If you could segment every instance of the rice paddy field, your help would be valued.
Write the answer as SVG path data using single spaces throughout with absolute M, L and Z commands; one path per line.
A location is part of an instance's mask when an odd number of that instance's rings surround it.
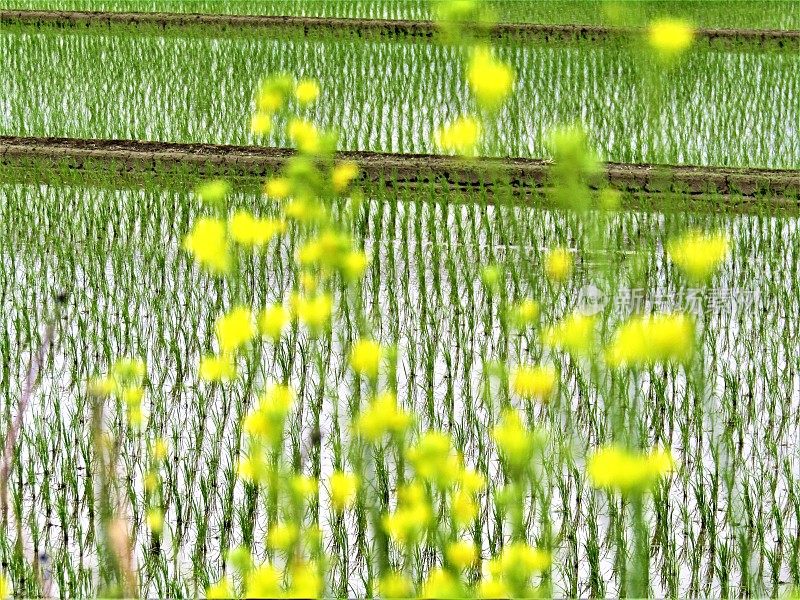
M 296 154 L 261 178 L 164 168 L 157 161 L 113 164 L 98 151 L 91 161 L 75 160 L 67 141 L 47 160 L 7 155 L 7 137 L 0 137 L 0 537 L 0 597 L 338 597 L 418 598 L 799 597 L 800 585 L 800 51 L 751 41 L 718 45 L 693 35 L 693 26 L 798 30 L 800 15 L 795 2 L 460 2 L 382 1 L 163 2 L 2 0 L 1 9 L 188 12 L 436 20 L 456 37 L 399 39 L 336 33 L 115 25 L 80 28 L 5 22 L 0 30 L 0 136 L 222 144 L 296 148 Z M 799 184 L 776 192 L 756 185 L 737 191 L 632 190 L 602 175 L 604 162 L 643 164 L 715 167 L 776 169 Z M 503 21 L 637 26 L 642 33 L 599 40 L 473 38 L 455 15 Z M 496 157 L 474 182 L 454 184 L 450 172 L 399 178 L 391 159 L 414 153 Z M 547 184 L 523 190 L 498 167 L 516 157 L 551 160 Z M 335 154 L 334 149 L 387 152 L 385 173 L 375 178 Z

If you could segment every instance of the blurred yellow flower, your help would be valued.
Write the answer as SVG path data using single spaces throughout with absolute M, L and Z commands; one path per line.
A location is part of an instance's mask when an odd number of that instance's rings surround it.
M 428 599 L 447 599 L 460 598 L 464 597 L 464 593 L 458 580 L 451 574 L 445 570 L 440 568 L 433 568 L 429 573 L 427 578 L 422 587 L 420 597 Z
M 318 490 L 318 483 L 315 478 L 303 475 L 295 475 L 291 480 L 291 489 L 299 498 L 304 499 L 310 498 L 316 494 Z
M 184 239 L 183 248 L 192 254 L 195 260 L 204 268 L 215 274 L 221 274 L 227 272 L 230 267 L 230 255 L 225 224 L 222 220 L 206 217 L 201 217 L 196 221 L 192 230 Z
M 459 117 L 458 119 L 439 130 L 437 137 L 437 143 L 443 150 L 465 156 L 474 156 L 480 133 L 480 126 L 478 122 L 471 117 Z
M 514 72 L 510 67 L 494 58 L 487 47 L 477 47 L 473 52 L 467 70 L 467 77 L 472 91 L 475 95 L 479 105 L 488 109 L 495 109 L 504 101 L 511 92 L 514 84 Z
M 504 411 L 499 422 L 492 430 L 492 436 L 498 448 L 511 466 L 516 469 L 524 469 L 531 461 L 538 437 L 526 427 L 517 411 L 510 408 Z
M 320 89 L 319 85 L 315 80 L 309 79 L 305 79 L 298 82 L 295 89 L 295 96 L 301 105 L 305 105 L 310 103 L 317 99 L 320 93 Z
M 342 270 L 345 277 L 351 282 L 355 282 L 362 278 L 370 260 L 364 252 L 355 250 L 347 253 L 342 260 Z
M 334 189 L 338 192 L 343 192 L 357 176 L 359 172 L 358 165 L 352 161 L 345 161 L 336 165 L 333 169 L 331 175 L 331 179 Z
M 163 529 L 163 512 L 158 508 L 151 508 L 147 513 L 146 517 L 148 526 L 153 533 L 160 534 Z
M 307 121 L 299 119 L 293 119 L 289 122 L 288 129 L 288 134 L 291 140 L 302 153 L 313 154 L 319 151 L 320 147 L 320 136 L 316 127 L 311 123 Z
M 195 189 L 195 193 L 201 201 L 211 204 L 219 204 L 227 195 L 230 191 L 230 185 L 227 181 L 220 179 L 204 182 Z
M 228 228 L 232 239 L 241 245 L 250 246 L 260 246 L 268 242 L 277 234 L 281 232 L 285 229 L 285 223 L 279 220 L 255 218 L 247 211 L 238 211 L 229 219 Z
M 199 372 L 200 378 L 209 382 L 216 382 L 235 378 L 237 373 L 236 366 L 233 357 L 229 355 L 216 356 L 208 355 L 202 358 L 200 363 Z
M 267 543 L 270 548 L 288 553 L 297 541 L 299 536 L 299 528 L 293 523 L 276 523 L 269 531 L 267 538 Z
M 281 571 L 269 563 L 263 563 L 263 564 L 249 571 L 246 576 L 245 598 L 274 598 L 279 597 L 281 591 L 280 587 L 282 576 Z
M 282 177 L 275 177 L 267 180 L 264 186 L 264 193 L 268 196 L 279 200 L 287 198 L 291 192 L 291 182 L 288 178 Z
M 10 588 L 6 579 L 4 575 L 0 572 L 0 600 L 4 599 L 9 596 L 10 592 Z
M 481 580 L 477 586 L 477 593 L 480 598 L 489 599 L 504 599 L 513 597 L 513 595 L 505 582 L 501 578 L 489 577 Z
M 383 349 L 376 341 L 367 339 L 361 339 L 354 344 L 350 355 L 350 364 L 355 373 L 365 375 L 371 379 L 375 379 L 378 375 L 379 367 L 383 353 Z
M 522 329 L 533 323 L 539 318 L 540 310 L 540 306 L 538 302 L 530 299 L 524 299 L 513 305 L 509 311 L 509 317 L 512 324 L 516 327 Z
M 383 516 L 383 528 L 391 538 L 401 545 L 408 546 L 416 543 L 424 530 L 428 527 L 433 515 L 431 507 L 424 487 L 416 481 L 398 488 L 398 508 L 392 513 Z
M 405 599 L 413 597 L 413 582 L 405 575 L 398 572 L 391 572 L 383 576 L 379 583 L 379 593 L 380 597 L 390 599 Z
M 324 583 L 320 575 L 319 568 L 313 563 L 300 563 L 292 566 L 291 571 L 291 586 L 284 595 L 288 598 L 308 599 L 313 598 L 320 598 L 324 589 Z
M 585 315 L 577 312 L 571 314 L 544 332 L 543 340 L 545 345 L 561 349 L 574 356 L 586 355 L 591 352 L 594 344 L 595 317 L 591 315 Z
M 561 282 L 567 279 L 571 274 L 573 266 L 573 261 L 571 253 L 566 248 L 556 248 L 549 251 L 545 257 L 545 271 L 549 279 L 556 282 Z
M 341 512 L 351 505 L 355 499 L 359 484 L 359 480 L 357 476 L 339 471 L 335 471 L 330 478 L 330 497 L 332 506 L 337 512 Z
M 329 326 L 331 318 L 332 302 L 331 296 L 327 294 L 324 294 L 313 297 L 308 297 L 297 295 L 292 296 L 293 309 L 298 319 L 302 322 L 314 333 L 318 333 Z
M 154 442 L 152 452 L 153 459 L 158 462 L 162 461 L 166 458 L 168 451 L 168 446 L 166 441 L 162 438 L 157 438 Z
M 624 494 L 641 493 L 651 488 L 663 477 L 674 470 L 675 465 L 670 452 L 660 449 L 656 449 L 645 455 L 634 453 L 615 445 L 608 445 L 594 452 L 587 461 L 587 473 L 594 487 L 618 491 Z
M 613 367 L 651 365 L 657 363 L 686 363 L 692 358 L 694 346 L 694 323 L 690 316 L 680 313 L 665 313 L 646 316 L 634 316 L 618 328 L 611 343 L 606 352 L 607 363 Z
M 226 578 L 224 578 L 206 589 L 206 598 L 209 600 L 229 600 L 235 597 L 230 581 Z
M 459 569 L 463 569 L 476 563 L 479 557 L 478 549 L 474 543 L 461 540 L 462 541 L 453 542 L 448 545 L 445 553 L 448 561 L 453 565 Z
M 272 125 L 271 117 L 267 113 L 261 112 L 257 112 L 252 115 L 250 123 L 250 128 L 251 132 L 257 135 L 266 135 L 271 131 Z
M 376 397 L 368 407 L 361 412 L 355 422 L 354 428 L 362 437 L 374 443 L 388 433 L 403 434 L 412 421 L 412 415 L 402 410 L 398 409 L 395 395 L 391 392 L 384 392 Z
M 256 333 L 256 329 L 252 312 L 247 308 L 243 306 L 239 306 L 234 308 L 226 314 L 217 319 L 215 326 L 215 330 L 220 349 L 223 354 L 226 354 L 237 351 L 254 338 Z
M 496 576 L 501 576 L 515 582 L 527 582 L 532 574 L 542 572 L 549 568 L 551 563 L 551 554 L 547 550 L 532 547 L 523 542 L 517 541 L 505 547 L 499 557 L 493 560 L 489 570 Z
M 87 393 L 93 396 L 102 397 L 108 396 L 116 392 L 118 388 L 117 380 L 110 376 L 103 377 L 95 377 L 90 379 L 87 384 Z
M 670 258 L 686 276 L 690 280 L 697 283 L 701 283 L 707 281 L 717 269 L 729 252 L 729 243 L 727 237 L 723 234 L 706 235 L 701 232 L 694 231 L 678 239 L 671 240 L 667 245 L 667 251 Z
M 548 400 L 556 385 L 556 376 L 555 369 L 550 366 L 521 365 L 512 370 L 510 384 L 511 390 L 516 394 L 527 399 L 535 399 L 540 401 L 544 401 Z
M 695 34 L 694 30 L 690 23 L 683 20 L 670 18 L 665 18 L 651 22 L 648 28 L 648 39 L 650 46 L 656 50 L 659 54 L 666 58 L 674 57 L 683 52 L 692 44 Z
M 456 524 L 464 527 L 470 525 L 477 516 L 479 508 L 477 503 L 470 492 L 461 489 L 454 492 L 451 502 L 451 514 Z
M 420 437 L 417 445 L 407 450 L 406 455 L 418 476 L 423 479 L 434 483 L 444 488 L 454 483 L 461 470 L 460 459 L 451 452 L 451 439 L 447 434 L 436 431 L 429 431 Z
M 262 335 L 270 338 L 274 341 L 277 341 L 288 324 L 290 320 L 290 312 L 281 304 L 274 304 L 267 307 L 261 311 L 258 317 L 258 323 L 259 329 Z

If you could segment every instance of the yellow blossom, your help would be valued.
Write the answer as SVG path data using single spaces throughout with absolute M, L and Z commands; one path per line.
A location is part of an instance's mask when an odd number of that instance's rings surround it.
M 145 475 L 143 479 L 145 490 L 151 493 L 157 489 L 159 485 L 159 479 L 157 474 L 152 471 L 148 471 Z
M 657 363 L 686 363 L 692 358 L 694 344 L 694 323 L 690 316 L 680 313 L 665 313 L 646 316 L 634 316 L 618 328 L 606 353 L 607 362 L 614 367 L 619 367 L 624 365 L 635 366 L 651 365 Z
M 305 79 L 298 82 L 295 88 L 295 96 L 301 105 L 306 105 L 316 100 L 320 93 L 320 88 L 318 83 L 311 79 Z
M 317 480 L 312 477 L 301 475 L 295 475 L 292 479 L 290 484 L 293 492 L 301 499 L 307 499 L 313 496 L 317 493 L 318 487 Z
M 283 106 L 284 100 L 284 95 L 281 91 L 280 86 L 276 86 L 274 81 L 265 81 L 262 85 L 256 100 L 258 110 L 269 114 L 278 111 Z
M 117 381 L 112 376 L 107 376 L 103 377 L 97 377 L 90 379 L 87 385 L 87 393 L 94 396 L 101 397 L 105 397 L 115 393 L 118 387 Z
M 324 587 L 324 583 L 320 575 L 318 567 L 313 563 L 300 563 L 293 566 L 291 570 L 291 586 L 287 591 L 285 595 L 289 598 L 307 599 L 321 597 Z
M 358 165 L 352 161 L 345 161 L 336 165 L 333 169 L 331 175 L 331 179 L 334 190 L 341 192 L 347 188 L 351 182 L 359 173 Z
M 224 578 L 206 589 L 206 598 L 209 600 L 229 600 L 235 597 L 230 581 L 226 578 Z
M 459 481 L 461 489 L 469 493 L 475 493 L 481 491 L 486 485 L 486 480 L 484 476 L 472 469 L 464 469 L 460 474 Z
M 294 296 L 293 302 L 295 313 L 300 321 L 304 323 L 312 332 L 317 333 L 329 326 L 331 317 L 332 305 L 332 300 L 329 294 L 323 294 L 314 297 Z
M 330 498 L 332 506 L 337 512 L 341 512 L 354 502 L 359 485 L 359 479 L 355 475 L 344 473 L 340 471 L 335 471 L 330 478 Z
M 572 272 L 573 262 L 572 256 L 568 250 L 564 248 L 555 248 L 547 253 L 545 257 L 545 271 L 549 279 L 556 282 L 561 282 L 567 279 Z
M 152 532 L 158 534 L 162 532 L 163 526 L 163 512 L 158 508 L 151 508 L 147 513 L 147 523 Z
M 514 83 L 514 72 L 510 67 L 494 58 L 488 48 L 480 47 L 474 50 L 470 60 L 467 72 L 467 78 L 471 88 L 481 106 L 488 109 L 495 109 L 505 100 L 512 90 Z
M 451 514 L 456 524 L 463 526 L 467 526 L 474 521 L 477 516 L 479 508 L 477 503 L 470 492 L 461 489 L 456 491 L 453 495 L 451 503 Z
M 0 572 L 0 600 L 7 598 L 10 594 L 10 588 L 6 579 L 4 575 Z
M 648 30 L 648 39 L 650 46 L 656 50 L 663 58 L 672 58 L 683 52 L 692 44 L 695 34 L 693 27 L 687 21 L 671 18 L 663 18 L 650 23 Z
M 513 409 L 508 409 L 503 412 L 499 424 L 492 429 L 492 437 L 510 465 L 517 469 L 523 469 L 531 461 L 537 440 L 537 435 L 526 428 L 518 412 Z
M 522 397 L 528 399 L 536 399 L 542 401 L 547 401 L 555 388 L 556 380 L 556 375 L 554 367 L 546 366 L 521 365 L 512 371 L 511 376 L 510 385 L 513 392 Z
M 230 190 L 230 185 L 227 181 L 220 179 L 204 182 L 195 189 L 195 193 L 201 201 L 211 204 L 218 204 L 226 197 Z
M 215 274 L 222 274 L 229 270 L 231 260 L 225 225 L 221 220 L 207 217 L 201 217 L 196 221 L 192 230 L 184 239 L 183 248 L 191 253 L 196 261 L 204 268 Z
M 481 580 L 477 586 L 477 593 L 480 598 L 489 599 L 504 599 L 514 597 L 507 585 L 501 578 L 490 577 Z
M 476 150 L 476 146 L 480 135 L 480 126 L 478 122 L 471 117 L 459 117 L 458 119 L 442 128 L 438 133 L 437 140 L 438 144 L 446 151 L 456 153 L 463 156 L 474 156 Z
M 288 134 L 290 138 L 300 151 L 308 154 L 312 154 L 318 152 L 320 148 L 320 136 L 316 127 L 310 122 L 299 119 L 293 119 L 289 122 L 288 129 Z
M 263 564 L 247 572 L 246 579 L 245 598 L 274 598 L 279 597 L 281 591 L 280 587 L 282 576 L 281 571 L 269 563 L 263 563 Z
M 384 392 L 375 398 L 369 406 L 359 414 L 354 426 L 359 435 L 372 442 L 376 442 L 388 433 L 403 434 L 412 421 L 412 415 L 398 408 L 396 397 L 392 392 Z
M 229 220 L 228 228 L 232 239 L 241 245 L 250 246 L 260 246 L 266 243 L 285 228 L 285 224 L 281 221 L 269 219 L 254 218 L 248 211 L 238 211 Z
M 275 341 L 279 339 L 283 331 L 290 321 L 290 312 L 281 304 L 274 304 L 260 311 L 258 322 L 259 329 L 262 335 L 269 337 Z
M 664 476 L 674 469 L 674 462 L 670 453 L 661 449 L 656 449 L 645 455 L 631 452 L 619 446 L 609 445 L 598 450 L 588 458 L 586 470 L 594 487 L 618 491 L 624 494 L 641 493 L 651 488 Z
M 238 350 L 253 339 L 256 333 L 256 329 L 253 320 L 253 314 L 248 308 L 240 306 L 233 309 L 226 314 L 217 319 L 215 326 L 216 335 L 222 353 L 230 353 Z
M 249 412 L 243 422 L 243 430 L 251 436 L 263 438 L 272 444 L 278 443 L 282 437 L 286 416 L 293 405 L 295 396 L 294 390 L 290 386 L 274 384 L 270 387 L 260 396 L 258 406 Z
M 420 439 L 417 445 L 407 450 L 406 455 L 418 476 L 425 480 L 433 482 L 444 488 L 455 482 L 461 470 L 461 463 L 458 457 L 451 452 L 451 440 L 449 436 L 443 433 L 435 431 L 431 431 L 424 434 Z
M 275 178 L 271 178 L 267 180 L 264 186 L 264 193 L 268 196 L 279 200 L 287 198 L 291 192 L 291 181 L 284 177 L 277 177 Z
M 446 554 L 447 560 L 459 569 L 463 569 L 477 562 L 479 555 L 477 547 L 471 542 L 463 541 L 453 542 L 447 547 Z
M 350 356 L 350 364 L 355 373 L 365 375 L 374 380 L 378 374 L 379 367 L 383 353 L 382 347 L 376 341 L 365 339 L 361 339 L 354 344 Z
M 700 232 L 692 232 L 680 238 L 670 241 L 667 245 L 667 251 L 671 259 L 686 276 L 690 280 L 697 283 L 705 282 L 711 277 L 728 254 L 729 246 L 727 237 L 722 234 L 706 235 Z
M 271 131 L 272 125 L 272 121 L 270 115 L 267 113 L 261 112 L 257 112 L 252 115 L 250 123 L 250 129 L 253 134 L 260 135 L 266 135 Z
M 594 341 L 595 317 L 577 312 L 568 316 L 554 326 L 546 330 L 544 334 L 544 345 L 561 349 L 575 356 L 586 355 L 593 349 Z
M 398 497 L 399 507 L 392 513 L 383 516 L 383 527 L 387 534 L 398 543 L 406 546 L 416 543 L 422 533 L 428 526 L 432 518 L 432 511 L 423 486 L 415 481 L 402 487 L 398 491 Z
M 216 382 L 235 378 L 237 373 L 235 362 L 230 355 L 215 356 L 211 355 L 207 355 L 202 358 L 200 363 L 199 372 L 200 378 L 209 382 Z
M 351 282 L 355 282 L 362 278 L 369 263 L 369 259 L 365 253 L 361 251 L 349 251 L 342 260 L 342 270 L 346 278 Z
M 299 532 L 298 527 L 293 523 L 276 523 L 269 531 L 267 538 L 267 543 L 270 548 L 287 552 L 291 549 L 298 540 Z
M 464 596 L 464 593 L 459 582 L 453 575 L 441 568 L 435 568 L 430 571 L 426 580 L 423 585 L 420 597 L 428 599 L 445 599 L 460 598 Z
M 528 581 L 532 574 L 544 571 L 550 567 L 551 561 L 551 556 L 549 552 L 538 548 L 534 548 L 523 542 L 514 542 L 504 548 L 502 552 L 490 569 L 495 571 L 495 574 L 501 575 L 511 581 L 519 583 Z
M 515 326 L 521 329 L 526 327 L 534 322 L 539 318 L 540 310 L 540 306 L 538 302 L 530 299 L 525 299 L 512 306 L 509 312 L 510 321 Z
M 168 450 L 168 446 L 166 441 L 162 438 L 157 438 L 154 442 L 152 453 L 154 461 L 161 462 L 166 458 Z
M 413 597 L 413 585 L 410 579 L 404 574 L 397 572 L 390 572 L 381 579 L 379 583 L 379 594 L 381 598 L 396 599 L 405 599 Z

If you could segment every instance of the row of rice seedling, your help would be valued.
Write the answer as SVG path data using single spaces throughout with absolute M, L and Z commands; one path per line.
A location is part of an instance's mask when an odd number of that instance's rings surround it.
M 334 283 L 335 325 L 316 336 L 295 323 L 273 342 L 258 342 L 258 357 L 241 366 L 242 379 L 224 385 L 198 380 L 198 363 L 213 345 L 216 318 L 230 305 L 267 306 L 312 283 L 295 259 L 305 243 L 294 229 L 255 252 L 241 251 L 237 279 L 216 281 L 197 271 L 181 248 L 183 235 L 206 209 L 179 182 L 167 187 L 159 179 L 123 190 L 94 174 L 92 179 L 40 185 L 6 182 L 0 188 L 0 296 L 5 317 L 0 331 L 2 426 L 6 432 L 32 354 L 40 343 L 43 324 L 59 313 L 55 346 L 43 367 L 41 388 L 26 418 L 9 485 L 11 513 L 24 523 L 24 548 L 40 555 L 46 580 L 63 595 L 86 596 L 103 591 L 103 523 L 95 502 L 104 485 L 93 440 L 93 405 L 85 383 L 93 374 L 110 372 L 118 356 L 139 356 L 147 361 L 146 394 L 136 412 L 120 398 L 106 403 L 105 427 L 116 442 L 118 493 L 125 497 L 141 595 L 193 596 L 241 566 L 242 554 L 227 551 L 244 543 L 256 563 L 280 553 L 267 497 L 237 475 L 243 447 L 242 422 L 269 381 L 291 381 L 299 397 L 287 417 L 286 455 L 296 471 L 319 478 L 321 506 L 329 506 L 342 490 L 330 473 L 356 469 L 347 450 L 354 401 L 373 388 L 352 374 L 348 355 L 363 331 L 356 315 L 362 313 L 376 342 L 398 348 L 376 382 L 395 390 L 399 407 L 416 417 L 411 431 L 434 428 L 449 432 L 465 463 L 484 476 L 486 487 L 477 494 L 476 541 L 482 555 L 493 555 L 504 543 L 502 496 L 511 493 L 495 439 L 486 435 L 498 422 L 498 403 L 512 402 L 540 429 L 544 451 L 537 468 L 546 498 L 524 507 L 529 539 L 552 548 L 552 568 L 540 564 L 556 596 L 611 596 L 626 588 L 625 554 L 635 547 L 623 524 L 632 499 L 591 489 L 584 462 L 591 448 L 608 441 L 614 413 L 579 358 L 548 346 L 540 323 L 566 323 L 582 303 L 596 304 L 599 337 L 609 342 L 617 325 L 645 307 L 685 309 L 696 316 L 708 388 L 700 391 L 690 372 L 674 365 L 619 371 L 609 383 L 641 407 L 630 426 L 645 444 L 671 448 L 680 470 L 658 487 L 642 516 L 649 528 L 650 580 L 654 595 L 782 594 L 787 582 L 800 581 L 798 462 L 795 434 L 800 424 L 798 242 L 797 217 L 773 214 L 766 203 L 759 214 L 735 216 L 681 212 L 571 212 L 507 203 L 500 194 L 467 197 L 426 188 L 390 193 L 375 185 L 357 209 L 342 200 L 332 206 L 333 214 L 350 219 L 349 234 L 372 257 L 357 295 L 345 280 Z M 319 515 L 323 543 L 330 555 L 331 594 L 362 595 L 368 586 L 371 556 L 364 545 L 367 517 L 356 508 Z M 690 228 L 727 233 L 731 253 L 711 288 L 687 290 L 667 255 L 667 242 Z M 550 361 L 560 381 L 547 405 L 523 400 L 506 388 L 496 358 L 509 365 Z M 42 595 L 37 579 L 15 549 L 17 536 L 11 531 L 0 543 L 0 556 L 17 595 Z M 228 198 L 230 214 L 242 209 L 277 219 L 279 204 L 264 197 L 254 204 L 252 188 L 241 182 Z M 575 273 L 559 283 L 552 276 L 552 248 L 567 248 L 576 259 Z M 409 572 L 420 585 L 434 566 L 432 550 L 423 546 L 407 559 Z M 374 479 L 378 495 L 394 496 L 398 472 L 390 470 Z
M 290 72 L 320 80 L 326 98 L 304 114 L 321 126 L 339 128 L 342 148 L 400 152 L 437 152 L 433 133 L 444 123 L 474 106 L 462 78 L 463 58 L 458 48 L 424 41 L 358 40 L 324 34 L 308 39 L 289 34 L 267 37 L 253 33 L 207 37 L 199 30 L 182 30 L 180 34 L 118 28 L 81 32 L 8 25 L 0 34 L 5 67 L 1 76 L 0 133 L 15 135 L 142 139 L 183 142 L 289 145 L 280 122 L 266 135 L 253 135 L 247 115 L 253 108 L 252 92 L 262 72 Z M 479 154 L 547 157 L 546 135 L 555 125 L 583 121 L 603 159 L 624 162 L 659 162 L 791 168 L 800 164 L 800 139 L 791 133 L 791 124 L 799 122 L 800 53 L 746 49 L 710 49 L 699 43 L 679 64 L 666 65 L 642 56 L 635 41 L 618 40 L 597 44 L 501 44 L 496 51 L 518 73 L 514 96 L 487 126 Z
M 669 16 L 686 18 L 700 27 L 778 29 L 800 29 L 800 9 L 792 0 L 738 1 L 733 3 L 719 0 L 685 0 L 679 3 L 653 0 L 615 2 L 607 0 L 490 0 L 484 3 L 498 21 L 564 24 L 617 24 L 642 25 L 654 18 Z M 0 4 L 0 9 L 173 12 L 288 15 L 355 18 L 412 19 L 430 19 L 438 6 L 428 0 L 195 0 L 4 0 Z

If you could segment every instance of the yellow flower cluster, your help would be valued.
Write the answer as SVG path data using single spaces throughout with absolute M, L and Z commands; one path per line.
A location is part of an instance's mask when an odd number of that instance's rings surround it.
M 647 454 L 634 453 L 624 448 L 614 445 L 609 445 L 598 450 L 588 458 L 586 470 L 593 486 L 620 492 L 624 494 L 641 493 L 650 489 L 663 477 L 675 469 L 675 464 L 670 452 L 662 449 L 654 449 Z
M 567 279 L 571 274 L 573 266 L 573 260 L 569 251 L 564 248 L 555 248 L 547 253 L 545 257 L 545 271 L 549 279 L 555 282 L 561 282 Z
M 511 375 L 510 384 L 511 390 L 516 394 L 527 399 L 533 399 L 541 401 L 547 401 L 555 388 L 556 382 L 556 377 L 555 368 L 548 366 L 520 365 L 512 371 Z
M 487 109 L 493 110 L 500 106 L 511 92 L 514 84 L 514 72 L 509 66 L 495 59 L 489 49 L 485 47 L 478 47 L 473 50 L 467 70 L 467 79 L 479 105 Z
M 191 253 L 196 261 L 203 267 L 214 274 L 225 274 L 231 266 L 231 255 L 227 237 L 225 223 L 220 219 L 208 217 L 201 217 L 195 222 L 192 231 L 184 238 L 184 249 Z
M 544 332 L 544 344 L 552 347 L 559 348 L 574 356 L 580 356 L 589 354 L 594 346 L 595 326 L 595 316 L 574 312 Z
M 544 442 L 543 433 L 536 431 L 530 431 L 524 424 L 518 412 L 513 409 L 507 409 L 503 413 L 499 422 L 492 430 L 492 436 L 498 448 L 511 468 L 519 472 L 529 466 L 535 451 L 543 446 Z
M 538 320 L 540 313 L 540 306 L 538 302 L 530 299 L 524 299 L 510 307 L 508 315 L 511 324 L 520 329 L 524 329 Z
M 667 244 L 667 252 L 671 259 L 686 276 L 690 280 L 697 283 L 705 282 L 711 277 L 728 254 L 729 244 L 727 237 L 720 233 L 712 235 L 707 235 L 700 232 L 691 232 L 680 238 L 672 240 Z
M 452 152 L 467 157 L 475 155 L 477 144 L 480 136 L 481 128 L 479 123 L 473 117 L 463 116 L 439 130 L 437 137 L 437 142 L 440 147 L 447 152 Z
M 693 27 L 687 22 L 683 20 L 669 18 L 665 18 L 654 21 L 648 26 L 648 41 L 651 47 L 661 56 L 666 59 L 673 58 L 685 51 L 693 42 L 695 35 Z
M 413 482 L 398 489 L 398 507 L 394 512 L 384 515 L 382 523 L 385 531 L 396 542 L 404 546 L 411 546 L 418 542 L 423 533 L 429 525 L 433 516 L 430 504 L 425 489 L 420 483 Z
M 412 422 L 411 414 L 398 408 L 395 394 L 391 392 L 384 392 L 375 397 L 370 405 L 359 414 L 354 424 L 354 430 L 362 437 L 371 442 L 378 442 L 385 436 L 390 434 L 400 436 L 404 433 Z
M 232 239 L 236 242 L 244 246 L 262 246 L 267 243 L 275 236 L 284 232 L 286 227 L 285 221 L 281 219 L 257 218 L 247 211 L 238 211 L 229 219 L 228 226 L 228 230 Z
M 651 365 L 657 363 L 687 363 L 692 356 L 694 345 L 694 323 L 690 316 L 680 313 L 668 313 L 645 316 L 635 316 L 619 327 L 606 353 L 607 362 L 613 367 L 619 367 L 624 365 L 635 366 Z

